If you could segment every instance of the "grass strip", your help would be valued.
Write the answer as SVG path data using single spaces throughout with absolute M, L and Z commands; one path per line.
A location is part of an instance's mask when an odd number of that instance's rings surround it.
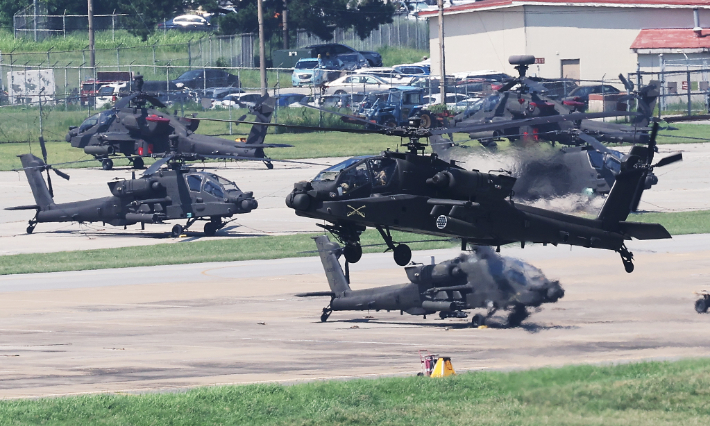
M 0 275 L 118 268 L 208 262 L 219 262 L 296 257 L 316 256 L 313 238 L 318 233 L 308 234 L 238 238 L 230 238 L 208 241 L 195 241 L 106 249 L 69 251 L 49 253 L 24 254 L 0 256 Z M 393 232 L 394 241 L 428 241 L 409 244 L 413 250 L 444 248 L 452 247 L 459 243 L 447 241 L 434 241 L 442 238 L 404 233 Z M 385 250 L 378 232 L 374 230 L 368 230 L 361 235 L 361 243 L 365 253 L 381 252 Z
M 0 402 L 0 423 L 7 425 L 43 424 L 50 425 L 98 424 L 105 425 L 204 425 L 225 424 L 274 425 L 457 425 L 646 425 L 697 425 L 710 423 L 710 407 L 707 402 L 710 386 L 710 359 L 694 359 L 674 362 L 648 362 L 609 366 L 573 366 L 513 372 L 485 372 L 465 373 L 441 379 L 418 377 L 326 381 L 286 386 L 274 384 L 204 387 L 181 393 L 153 393 L 141 395 L 116 395 L 108 394 Z
M 227 238 L 220 240 L 200 241 L 105 249 L 10 255 L 0 256 L 0 275 L 68 271 L 210 262 L 220 262 L 293 257 L 315 256 L 312 238 L 317 233 L 282 236 L 272 236 L 241 238 Z M 672 235 L 703 233 L 710 233 L 710 211 L 696 211 L 692 212 L 654 213 L 633 214 L 629 217 L 629 221 L 663 224 Z M 456 246 L 459 242 L 447 241 L 434 241 L 442 238 L 394 231 L 393 235 L 394 241 L 427 241 L 409 244 L 413 250 L 448 248 Z M 360 236 L 364 253 L 381 252 L 385 250 L 378 232 L 374 230 L 368 230 Z

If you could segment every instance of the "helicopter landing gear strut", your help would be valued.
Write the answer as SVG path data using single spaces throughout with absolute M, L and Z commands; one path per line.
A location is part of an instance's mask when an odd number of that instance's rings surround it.
M 321 322 L 326 322 L 332 312 L 332 309 L 331 309 L 327 307 L 323 308 L 322 314 L 320 318 Z
M 171 232 L 171 236 L 175 238 L 177 238 L 185 232 L 191 225 L 195 223 L 196 219 L 192 218 L 190 220 L 189 218 L 184 228 L 183 226 L 178 224 L 174 225 Z
M 489 318 L 490 318 L 496 313 L 497 309 L 496 305 L 491 301 L 487 301 L 487 314 L 485 315 L 479 314 L 475 314 L 472 318 L 471 322 L 471 326 L 474 327 L 484 326 Z
M 38 222 L 34 219 L 30 219 L 28 223 L 28 227 L 26 229 L 27 234 L 32 234 Z
M 622 246 L 618 251 L 620 255 L 625 269 L 627 273 L 631 273 L 634 269 L 633 260 L 633 253 L 629 251 L 623 244 Z
M 351 263 L 357 263 L 360 259 L 362 255 L 362 248 L 360 244 L 360 235 L 365 229 L 365 227 L 338 224 L 334 225 L 316 224 L 320 227 L 331 233 L 340 243 L 344 245 L 343 252 L 346 262 Z
M 144 161 L 142 157 L 133 157 L 132 161 L 132 165 L 134 169 L 143 169 L 144 167 Z
M 386 244 L 388 248 L 388 250 L 392 250 L 395 262 L 400 266 L 404 266 L 408 264 L 411 260 L 411 249 L 405 244 L 397 244 L 396 246 L 390 234 L 389 228 L 385 227 L 384 231 L 379 225 L 376 229 L 378 230 Z
M 222 228 L 226 223 L 222 222 L 221 218 L 217 217 L 212 217 L 209 222 L 204 225 L 204 231 L 205 235 L 210 236 L 214 236 L 218 230 Z

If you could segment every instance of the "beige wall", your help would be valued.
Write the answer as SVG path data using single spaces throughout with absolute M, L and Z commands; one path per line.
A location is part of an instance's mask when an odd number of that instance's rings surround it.
M 507 9 L 496 11 L 484 11 L 445 16 L 446 32 L 446 56 L 447 74 L 463 71 L 481 69 L 494 69 L 514 73 L 507 61 L 508 56 L 515 54 L 529 54 L 545 58 L 545 64 L 532 66 L 530 72 L 549 78 L 561 78 L 561 59 L 580 59 L 581 79 L 599 80 L 606 74 L 606 79 L 613 79 L 621 72 L 625 73 L 636 71 L 637 56 L 629 47 L 642 28 L 693 28 L 692 9 L 665 9 L 598 7 L 562 7 L 524 6 Z M 436 16 L 430 23 L 432 71 L 438 70 L 438 24 Z M 710 27 L 710 10 L 703 10 L 700 11 L 701 26 Z
M 501 70 L 510 73 L 515 71 L 507 62 L 509 56 L 519 54 L 524 51 L 525 39 L 524 18 L 522 6 L 505 11 L 495 11 L 472 14 L 465 14 L 445 16 L 445 24 L 446 74 L 464 71 L 483 70 Z M 430 50 L 433 74 L 440 74 L 439 68 L 438 19 L 430 19 Z

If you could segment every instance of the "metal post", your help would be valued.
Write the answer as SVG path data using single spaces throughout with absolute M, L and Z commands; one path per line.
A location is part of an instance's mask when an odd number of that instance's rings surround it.
M 37 0 L 33 0 L 33 24 L 34 42 L 37 42 L 37 19 L 38 9 Z
M 191 40 L 193 39 L 189 39 L 187 44 L 188 62 L 188 69 L 191 70 L 192 61 L 191 52 Z M 154 64 L 155 62 L 155 56 L 154 58 Z
M 440 94 L 441 104 L 445 105 L 446 98 L 445 77 L 445 58 L 444 35 L 444 25 L 443 0 L 438 0 L 438 5 L 439 11 L 438 15 L 439 21 L 439 45 L 440 67 Z
M 658 118 L 660 118 L 662 113 L 665 109 L 666 98 L 665 69 L 665 63 L 663 53 L 659 54 L 660 68 L 661 92 L 660 100 L 659 105 L 659 113 Z
M 115 42 L 115 11 L 114 9 L 112 16 L 112 41 Z
M 166 67 L 166 91 L 170 92 L 169 91 L 170 88 L 169 83 L 169 71 L 170 63 L 169 61 Z
M 691 77 L 691 73 L 688 69 L 687 74 L 687 108 L 688 116 L 692 116 L 692 109 L 691 90 L 692 86 Z
M 90 67 L 93 68 L 95 67 L 95 48 L 93 14 L 93 0 L 88 0 L 88 26 L 89 38 L 90 60 Z
M 62 17 L 63 38 L 66 38 L 66 21 L 65 23 L 66 15 L 66 8 Z
M 153 46 L 152 44 L 153 61 L 154 69 L 154 73 L 156 73 L 156 55 L 155 50 L 156 46 L 155 42 Z
M 289 49 L 288 23 L 288 9 L 287 0 L 283 0 L 282 19 L 282 27 L 283 49 Z
M 64 80 L 64 98 L 65 112 L 67 109 L 67 94 L 68 80 L 67 82 L 68 76 L 68 68 L 69 64 L 68 63 L 65 67 Z M 1 71 L 0 74 L 1 76 Z
M 267 93 L 266 71 L 265 50 L 265 41 L 264 24 L 263 11 L 262 0 L 258 0 L 258 14 L 259 36 L 260 65 L 260 75 L 261 95 L 266 97 Z
M 120 46 L 123 44 L 121 43 L 116 47 L 116 51 L 117 67 L 117 71 L 120 71 Z

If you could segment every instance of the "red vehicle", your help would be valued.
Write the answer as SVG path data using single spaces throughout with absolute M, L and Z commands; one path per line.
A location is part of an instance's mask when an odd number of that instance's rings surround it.
M 96 73 L 96 80 L 92 79 L 89 79 L 82 82 L 80 94 L 81 105 L 84 106 L 88 103 L 94 106 L 96 96 L 99 89 L 103 86 L 110 83 L 119 83 L 132 81 L 132 72 L 123 71 L 125 72 L 117 71 L 100 71 Z

